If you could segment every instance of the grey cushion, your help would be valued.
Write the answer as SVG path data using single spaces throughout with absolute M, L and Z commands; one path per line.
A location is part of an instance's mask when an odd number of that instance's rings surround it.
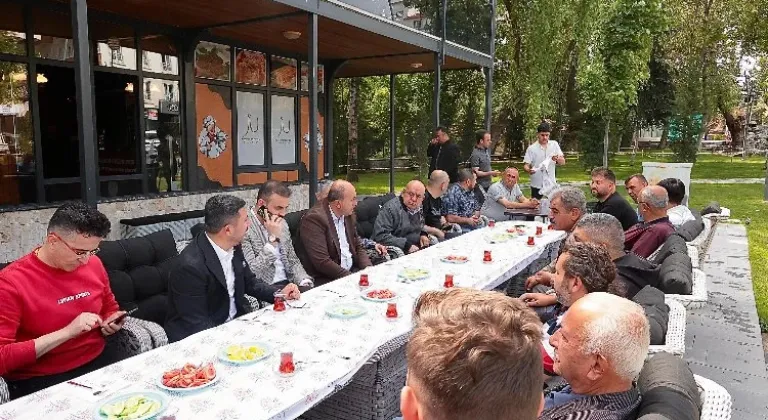
M 638 420 L 698 420 L 700 415 L 699 398 L 699 391 L 693 375 L 685 361 L 671 354 L 662 352 L 655 355 L 646 362 L 638 378 L 638 387 L 642 396 L 641 404 L 638 410 Z
M 678 234 L 671 234 L 665 241 L 661 248 L 654 258 L 653 258 L 652 262 L 656 264 L 662 264 L 667 257 L 675 253 L 680 253 L 687 254 L 687 248 L 686 241 L 683 237 Z
M 660 270 L 660 283 L 659 288 L 666 294 L 691 294 L 693 281 L 692 264 L 690 257 L 685 253 L 673 253 L 666 258 L 661 265 Z
M 700 234 L 704 231 L 704 223 L 699 216 L 698 220 L 692 220 L 684 223 L 676 228 L 676 232 L 687 242 L 693 241 Z
M 701 213 L 702 215 L 713 214 L 720 214 L 722 210 L 721 207 L 718 202 L 713 201 L 706 207 L 702 209 Z

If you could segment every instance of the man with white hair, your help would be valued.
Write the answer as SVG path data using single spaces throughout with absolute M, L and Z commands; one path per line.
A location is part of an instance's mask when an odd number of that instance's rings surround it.
M 649 326 L 642 308 L 629 300 L 606 293 L 592 293 L 575 302 L 562 319 L 560 328 L 549 340 L 555 351 L 554 370 L 569 383 L 564 389 L 551 393 L 545 397 L 545 408 L 538 420 L 629 420 L 640 403 L 640 393 L 633 383 L 642 369 L 649 347 Z
M 638 208 L 642 215 L 644 221 L 633 226 L 625 232 L 625 248 L 646 259 L 657 250 L 675 230 L 667 215 L 668 197 L 667 190 L 660 186 L 654 185 L 645 188 L 639 193 Z
M 539 201 L 535 199 L 528 200 L 521 190 L 518 183 L 519 179 L 519 173 L 517 168 L 513 167 L 507 167 L 504 172 L 501 180 L 491 185 L 486 189 L 487 193 L 481 209 L 481 214 L 493 220 L 504 220 L 508 218 L 505 214 L 506 209 L 532 209 L 539 206 Z

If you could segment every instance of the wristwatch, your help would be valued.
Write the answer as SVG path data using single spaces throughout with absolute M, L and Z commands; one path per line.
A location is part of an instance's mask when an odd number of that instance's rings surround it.
M 279 238 L 275 236 L 270 234 L 268 237 L 268 241 L 271 243 L 276 242 L 274 243 L 278 243 L 280 242 Z

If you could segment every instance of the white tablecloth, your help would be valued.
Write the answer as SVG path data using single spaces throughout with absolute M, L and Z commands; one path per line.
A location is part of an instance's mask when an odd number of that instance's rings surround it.
M 257 364 L 242 367 L 215 362 L 220 381 L 210 388 L 187 394 L 169 393 L 170 407 L 165 414 L 177 419 L 286 419 L 295 418 L 347 383 L 383 344 L 412 330 L 411 309 L 421 291 L 441 289 L 446 272 L 454 273 L 455 286 L 492 289 L 539 258 L 547 247 L 565 238 L 563 231 L 545 231 L 532 248 L 524 244 L 527 237 L 518 237 L 504 243 L 490 244 L 487 240 L 491 229 L 486 228 L 366 270 L 373 288 L 388 287 L 398 294 L 397 304 L 401 318 L 392 323 L 384 317 L 386 304 L 361 300 L 358 286 L 359 272 L 301 295 L 305 308 L 289 308 L 285 313 L 275 313 L 270 308 L 244 316 L 219 327 L 202 332 L 179 342 L 150 351 L 81 377 L 76 381 L 109 390 L 95 398 L 90 390 L 68 384 L 60 384 L 24 398 L 0 406 L 0 419 L 43 419 L 48 418 L 80 420 L 92 419 L 99 401 L 122 392 L 159 389 L 155 386 L 164 371 L 191 363 L 213 360 L 220 349 L 231 344 L 255 341 L 267 342 L 278 353 L 282 349 L 293 350 L 298 372 L 287 379 L 277 373 L 279 358 L 277 353 Z M 339 320 L 325 315 L 325 309 L 329 304 L 343 301 L 362 303 L 369 310 L 365 316 L 351 320 Z M 396 275 L 406 266 L 430 269 L 431 279 L 411 284 L 399 283 Z M 467 255 L 471 262 L 464 264 L 450 264 L 439 261 L 445 255 Z M 500 231 L 516 224 L 526 224 L 533 231 L 533 222 L 499 222 L 495 229 Z M 493 263 L 482 263 L 484 249 L 492 251 Z

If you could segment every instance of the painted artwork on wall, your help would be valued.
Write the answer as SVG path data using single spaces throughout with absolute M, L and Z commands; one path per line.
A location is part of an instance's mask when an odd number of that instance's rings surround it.
M 244 92 L 237 92 L 237 111 L 238 119 L 237 123 L 238 159 L 238 166 L 261 166 L 265 164 L 264 107 L 264 96 L 262 93 Z
M 223 186 L 233 186 L 233 157 L 230 134 L 232 130 L 232 103 L 231 92 L 229 88 L 198 83 L 196 87 L 196 114 L 198 138 L 197 143 L 198 165 L 203 171 L 208 181 L 217 182 Z
M 236 82 L 240 83 L 264 86 L 266 85 L 266 55 L 260 52 L 241 49 L 237 49 L 235 75 L 236 73 Z
M 296 164 L 296 132 L 295 109 L 295 101 L 294 97 L 272 95 L 271 100 L 271 159 L 273 164 Z
M 230 79 L 231 59 L 230 54 L 230 46 L 202 41 L 197 46 L 195 52 L 195 77 L 227 81 L 231 80 Z
M 271 86 L 277 88 L 297 90 L 297 62 L 295 59 L 273 56 L 271 62 Z

